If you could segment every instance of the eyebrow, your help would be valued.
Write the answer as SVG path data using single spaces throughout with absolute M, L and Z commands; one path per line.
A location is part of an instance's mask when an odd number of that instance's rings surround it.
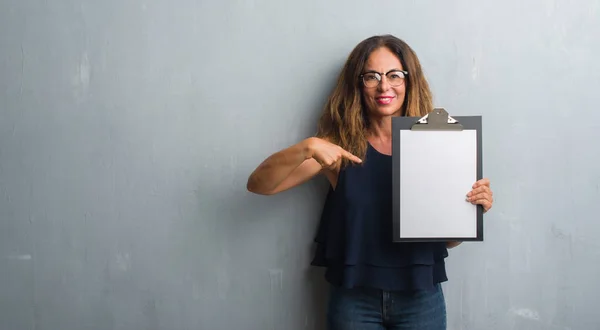
M 388 72 L 382 73 L 375 70 L 367 70 L 363 73 L 375 73 L 384 74 L 384 75 L 390 72 L 399 71 L 405 71 L 398 68 L 395 68 L 393 69 L 386 71 Z

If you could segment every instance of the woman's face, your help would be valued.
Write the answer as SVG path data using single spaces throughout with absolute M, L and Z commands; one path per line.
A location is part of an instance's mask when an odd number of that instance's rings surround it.
M 372 52 L 367 60 L 363 73 L 363 84 L 362 89 L 364 101 L 370 114 L 378 117 L 399 115 L 405 98 L 406 84 L 402 72 L 397 72 L 404 70 L 398 57 L 386 47 L 381 47 Z M 381 80 L 377 83 L 377 77 L 373 73 L 378 73 Z M 365 84 L 369 84 L 374 86 L 365 86 Z

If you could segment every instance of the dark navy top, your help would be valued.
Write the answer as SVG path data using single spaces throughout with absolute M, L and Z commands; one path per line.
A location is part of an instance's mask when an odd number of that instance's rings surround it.
M 420 243 L 393 243 L 392 166 L 392 157 L 379 152 L 369 144 L 366 156 L 362 164 L 348 166 L 341 170 L 335 190 L 331 187 L 327 195 L 316 237 L 317 249 L 311 265 L 327 267 L 326 280 L 334 285 L 348 288 L 357 287 L 367 287 L 391 291 L 406 290 L 431 289 L 438 283 L 447 281 L 444 259 L 448 256 L 446 242 Z

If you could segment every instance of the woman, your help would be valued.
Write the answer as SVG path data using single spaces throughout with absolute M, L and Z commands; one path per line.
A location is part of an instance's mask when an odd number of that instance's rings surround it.
M 423 329 L 434 330 L 446 328 L 446 309 L 441 283 L 447 280 L 444 259 L 448 256 L 447 249 L 456 246 L 460 242 L 408 243 L 395 243 L 391 242 L 392 220 L 392 130 L 391 118 L 395 116 L 423 116 L 433 109 L 431 93 L 416 54 L 405 42 L 391 35 L 371 37 L 358 44 L 348 57 L 319 122 L 317 135 L 273 154 L 261 163 L 249 177 L 247 187 L 249 191 L 259 194 L 272 195 L 297 186 L 319 174 L 325 174 L 330 186 L 316 239 L 318 246 L 312 265 L 327 267 L 326 278 L 332 287 L 327 316 L 329 329 Z M 472 203 L 482 205 L 486 212 L 491 208 L 493 199 L 488 179 L 476 181 L 466 199 Z

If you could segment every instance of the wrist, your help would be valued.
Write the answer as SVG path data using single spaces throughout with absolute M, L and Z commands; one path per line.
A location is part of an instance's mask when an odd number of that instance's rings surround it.
M 450 241 L 446 243 L 447 248 L 451 248 L 450 249 L 455 247 L 461 244 L 463 242 L 459 241 Z
M 306 139 L 302 141 L 300 146 L 300 150 L 302 157 L 306 160 L 312 158 L 313 154 L 312 147 L 313 137 Z

